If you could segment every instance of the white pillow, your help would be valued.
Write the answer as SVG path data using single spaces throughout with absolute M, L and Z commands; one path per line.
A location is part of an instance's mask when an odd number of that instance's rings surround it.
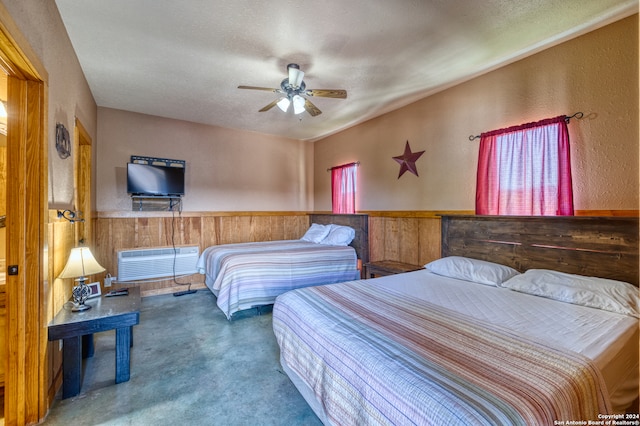
M 301 239 L 301 240 L 316 243 L 320 243 L 329 233 L 331 229 L 329 225 L 323 225 L 315 223 L 312 223 L 310 227 Z
M 532 269 L 501 284 L 502 287 L 526 293 L 549 298 L 560 301 L 599 309 L 640 318 L 640 302 L 639 289 L 628 283 L 608 279 L 584 276 L 543 269 Z
M 327 245 L 331 245 L 348 246 L 352 242 L 355 237 L 355 230 L 351 227 L 332 224 L 331 223 L 329 234 L 319 243 Z
M 433 273 L 444 276 L 478 283 L 493 286 L 497 286 L 504 281 L 520 273 L 518 271 L 508 266 L 486 261 L 458 256 L 448 256 L 431 262 L 425 265 L 426 269 Z

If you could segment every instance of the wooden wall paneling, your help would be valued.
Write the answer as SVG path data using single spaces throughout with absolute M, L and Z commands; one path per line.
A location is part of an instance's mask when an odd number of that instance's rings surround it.
M 281 218 L 282 226 L 281 231 L 277 234 L 279 237 L 274 239 L 290 240 L 300 238 L 304 235 L 299 233 L 300 227 L 301 227 L 300 223 L 304 221 L 305 230 L 302 232 L 306 232 L 309 226 L 309 218 L 306 216 L 283 216 Z
M 110 231 L 109 229 L 111 251 L 110 255 L 112 259 L 115 258 L 116 252 L 114 251 L 125 248 L 135 248 L 137 240 L 137 232 L 136 228 L 137 218 L 117 218 L 115 219 L 109 219 L 110 223 Z
M 399 255 L 397 260 L 405 263 L 418 264 L 420 257 L 420 234 L 419 232 L 421 219 L 413 218 L 400 218 L 398 221 L 398 251 Z
M 282 240 L 291 239 L 286 237 L 286 229 L 290 228 L 290 225 L 286 227 L 287 223 L 287 217 L 280 215 L 274 216 L 269 216 L 269 220 L 270 240 Z
M 388 260 L 384 258 L 384 218 L 380 217 L 376 217 L 369 215 L 369 235 L 370 257 L 370 261 L 377 261 Z
M 408 214 L 407 217 L 397 216 L 369 216 L 369 233 L 370 255 L 371 261 L 392 260 L 419 265 L 423 265 L 440 257 L 440 219 L 436 216 L 423 216 Z
M 242 241 L 240 236 L 238 235 L 236 227 L 237 227 L 237 217 L 232 217 L 224 216 L 219 218 L 220 224 L 220 244 L 224 244 L 240 242 Z
M 233 238 L 234 242 L 252 241 L 251 238 L 252 238 L 251 231 L 252 231 L 251 226 L 252 217 L 243 215 L 235 218 L 233 231 Z
M 95 250 L 94 255 L 100 264 L 106 268 L 107 272 L 113 273 L 113 260 L 110 254 L 112 250 L 112 241 L 110 233 L 110 227 L 111 219 L 98 219 L 94 217 L 92 220 L 92 227 L 93 239 L 92 250 Z
M 441 223 L 440 218 L 420 218 L 419 235 L 419 258 L 416 264 L 423 265 L 441 257 Z
M 201 217 L 184 217 L 179 219 L 181 223 L 181 240 L 183 245 L 199 245 L 202 238 L 200 233 L 201 227 Z
M 74 282 L 69 279 L 57 279 L 67 262 L 71 249 L 77 245 L 76 238 L 76 223 L 72 224 L 66 220 L 57 218 L 57 211 L 50 209 L 47 227 L 48 244 L 47 257 L 48 270 L 45 288 L 45 297 L 47 301 L 44 314 L 47 324 L 69 299 Z M 52 401 L 62 381 L 62 353 L 59 342 L 49 342 L 47 338 L 46 345 L 47 358 L 45 367 L 47 371 L 47 387 L 48 399 Z
M 301 216 L 296 216 L 295 219 L 297 226 L 297 232 L 294 238 L 301 238 L 308 229 L 310 225 L 309 217 L 305 215 L 299 215 Z
M 211 216 L 205 216 L 201 218 L 200 237 L 201 237 L 200 244 L 200 249 L 201 251 L 210 246 L 214 245 L 218 245 L 220 240 L 219 233 L 219 218 Z
M 136 235 L 135 245 L 127 248 L 146 247 L 157 247 L 166 245 L 165 240 L 165 236 L 163 233 L 163 218 L 157 217 L 141 217 L 135 219 L 135 237 Z
M 55 394 L 57 383 L 55 382 L 57 373 L 61 373 L 61 351 L 52 344 L 55 342 L 48 342 L 47 351 L 49 355 L 46 362 L 48 394 Z M 45 289 L 46 298 L 45 316 L 52 319 L 56 312 L 54 300 L 55 295 L 54 289 L 56 269 L 55 264 L 55 253 L 48 253 L 48 260 L 49 267 L 48 272 L 48 285 Z M 52 249 L 55 245 L 55 236 L 54 238 L 55 224 L 52 218 L 52 212 L 50 212 L 50 219 L 47 227 L 48 251 Z M 48 398 L 53 400 L 53 397 Z
M 250 233 L 249 241 L 255 242 L 262 241 L 267 241 L 272 240 L 271 220 L 272 216 L 250 216 L 249 234 Z
M 384 260 L 389 260 L 400 261 L 400 228 L 399 226 L 400 218 L 385 218 L 384 225 Z

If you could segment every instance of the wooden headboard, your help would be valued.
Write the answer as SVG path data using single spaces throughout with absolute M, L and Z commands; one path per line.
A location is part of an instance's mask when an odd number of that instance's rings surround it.
M 352 227 L 355 231 L 355 237 L 350 245 L 354 248 L 358 257 L 362 262 L 363 264 L 369 262 L 368 220 L 368 215 L 364 214 L 309 214 L 309 224 L 316 223 L 325 225 L 328 224 L 333 224 Z
M 584 216 L 540 217 L 451 215 L 442 217 L 442 256 L 464 256 L 508 265 L 522 272 L 531 268 L 552 269 L 569 273 L 613 279 L 627 282 L 639 286 L 639 220 L 635 217 L 588 217 Z

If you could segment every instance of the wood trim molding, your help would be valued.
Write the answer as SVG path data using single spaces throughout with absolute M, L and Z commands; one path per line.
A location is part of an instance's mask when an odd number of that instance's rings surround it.
M 171 217 L 175 216 L 186 217 L 219 217 L 242 216 L 304 216 L 312 212 L 300 211 L 295 212 L 291 211 L 241 211 L 237 212 L 225 211 L 188 212 L 183 212 L 177 213 L 173 212 L 151 211 L 104 211 L 95 213 L 95 218 L 99 219 L 118 218 L 130 218 L 153 217 Z
M 183 211 L 178 215 L 185 217 L 226 216 L 271 216 L 321 214 L 332 214 L 328 211 L 220 211 L 195 211 L 189 212 Z M 366 214 L 372 217 L 387 217 L 420 218 L 439 217 L 445 215 L 473 215 L 476 213 L 472 210 L 430 210 L 408 211 L 401 210 L 395 211 L 371 211 L 364 210 L 356 212 L 359 214 Z M 94 213 L 96 218 L 123 218 L 146 217 L 171 217 L 177 213 L 154 211 L 102 211 Z M 640 210 L 575 210 L 575 216 L 607 216 L 630 217 L 640 217 Z
M 44 81 L 48 80 L 48 73 L 29 44 L 23 36 L 4 5 L 0 2 L 0 66 L 4 69 L 6 74 L 25 80 Z
M 19 274 L 7 276 L 6 291 L 6 325 L 5 363 L 4 422 L 9 425 L 18 424 L 36 424 L 44 417 L 49 406 L 46 391 L 47 340 L 44 296 L 46 281 L 44 274 L 45 269 L 45 248 L 48 164 L 46 137 L 46 71 L 13 21 L 4 6 L 0 3 L 0 66 L 7 74 L 7 96 L 8 109 L 13 112 L 8 118 L 7 147 L 7 165 L 10 177 L 7 186 L 7 265 L 17 265 Z

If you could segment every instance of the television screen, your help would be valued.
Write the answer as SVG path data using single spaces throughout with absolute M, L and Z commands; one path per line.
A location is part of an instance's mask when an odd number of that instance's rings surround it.
M 133 163 L 127 163 L 127 193 L 134 195 L 159 196 L 171 196 L 184 195 L 185 191 L 184 188 L 185 168 Z

